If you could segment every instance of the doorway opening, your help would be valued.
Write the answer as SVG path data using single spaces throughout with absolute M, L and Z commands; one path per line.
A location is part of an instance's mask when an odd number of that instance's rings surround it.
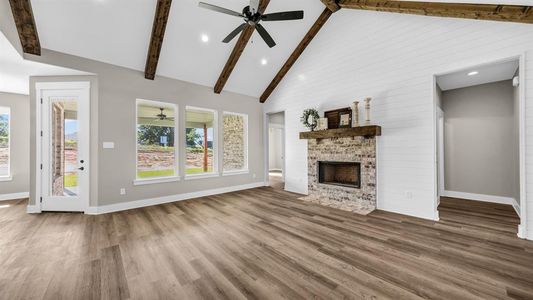
M 435 98 L 435 116 L 436 191 L 435 208 L 438 219 L 453 222 L 461 222 L 488 230 L 511 232 L 524 237 L 525 220 L 524 161 L 523 137 L 524 103 L 522 57 L 509 58 L 436 75 L 434 80 Z
M 285 112 L 277 112 L 279 113 L 267 114 L 268 128 L 268 174 L 269 186 L 275 189 L 285 190 Z

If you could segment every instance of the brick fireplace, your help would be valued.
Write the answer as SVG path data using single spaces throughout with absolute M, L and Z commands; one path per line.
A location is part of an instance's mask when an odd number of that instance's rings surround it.
M 343 136 L 335 133 L 331 137 L 322 133 L 318 138 L 308 137 L 302 137 L 308 139 L 308 187 L 309 195 L 301 199 L 329 207 L 362 214 L 366 214 L 376 209 L 376 136 Z M 330 133 L 336 130 L 325 130 Z M 354 127 L 348 130 L 355 130 Z

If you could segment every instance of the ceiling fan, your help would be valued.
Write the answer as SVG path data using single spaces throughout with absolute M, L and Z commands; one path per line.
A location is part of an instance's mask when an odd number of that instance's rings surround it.
M 249 26 L 254 26 L 262 38 L 270 48 L 274 47 L 276 44 L 272 37 L 260 23 L 262 21 L 276 21 L 299 20 L 304 18 L 304 11 L 290 11 L 267 14 L 263 14 L 263 12 L 259 11 L 259 6 L 260 0 L 250 0 L 250 5 L 246 6 L 241 13 L 221 7 L 202 2 L 198 2 L 200 7 L 226 14 L 238 17 L 244 18 L 245 23 L 242 24 L 230 33 L 223 41 L 224 43 L 228 43 Z
M 165 108 L 158 108 L 160 109 L 160 113 L 154 116 L 156 117 L 152 118 L 158 120 L 163 121 L 167 120 L 171 121 L 174 121 L 174 118 L 172 117 L 167 117 L 167 116 L 164 112 Z

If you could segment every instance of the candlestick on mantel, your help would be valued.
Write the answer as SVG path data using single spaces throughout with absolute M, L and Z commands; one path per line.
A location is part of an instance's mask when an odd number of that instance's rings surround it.
M 366 125 L 370 125 L 370 111 L 371 107 L 370 103 L 372 99 L 372 98 L 369 97 L 365 99 L 365 103 L 366 103 L 365 107 L 366 111 L 366 118 L 365 123 Z
M 352 119 L 352 127 L 359 127 L 359 109 L 358 107 L 359 101 L 354 101 L 352 105 L 353 118 Z

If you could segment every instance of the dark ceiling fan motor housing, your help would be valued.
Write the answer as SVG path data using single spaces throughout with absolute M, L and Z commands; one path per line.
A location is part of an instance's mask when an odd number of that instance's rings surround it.
M 160 108 L 161 111 L 160 114 L 157 115 L 161 121 L 165 120 L 167 117 L 166 113 L 165 115 L 164 112 L 164 108 Z
M 246 20 L 248 24 L 254 26 L 261 20 L 261 14 L 258 12 L 255 13 L 255 14 L 250 10 L 250 6 L 246 6 L 243 10 L 243 14 L 245 17 L 245 22 Z
M 233 16 L 244 18 L 245 23 L 242 24 L 230 33 L 223 41 L 224 43 L 228 43 L 249 26 L 254 26 L 259 34 L 269 47 L 275 47 L 276 43 L 264 27 L 259 23 L 262 21 L 278 21 L 299 20 L 304 18 L 304 11 L 292 11 L 264 14 L 259 10 L 259 0 L 250 0 L 250 5 L 246 6 L 241 13 L 214 5 L 202 2 L 198 3 L 200 7 Z

